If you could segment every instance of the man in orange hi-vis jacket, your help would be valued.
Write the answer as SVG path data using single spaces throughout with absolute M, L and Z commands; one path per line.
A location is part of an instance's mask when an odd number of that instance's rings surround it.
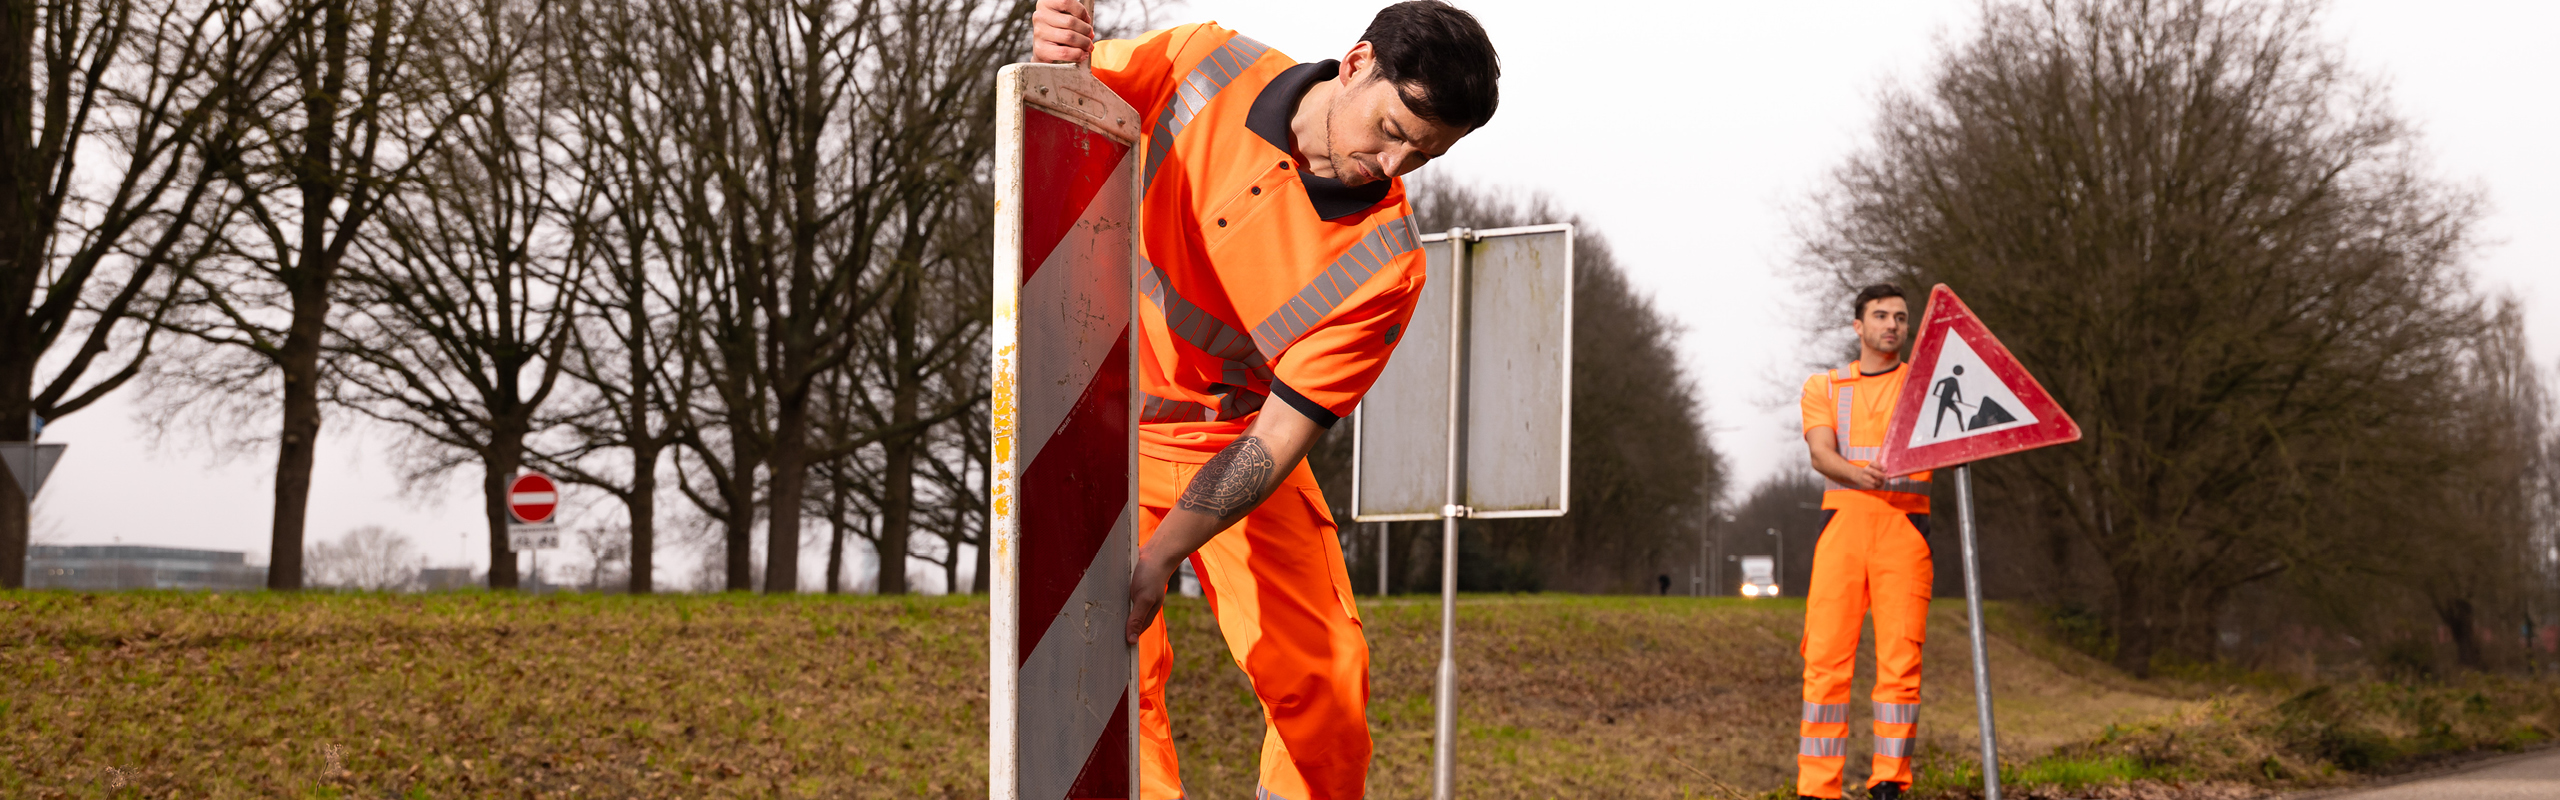
M 1324 431 L 1353 409 L 1383 369 L 1410 316 L 1424 277 L 1423 259 L 1399 176 L 1414 170 L 1490 120 L 1497 103 L 1498 59 L 1474 17 L 1436 0 L 1399 3 L 1380 12 L 1341 59 L 1301 64 L 1239 33 L 1206 22 L 1151 32 L 1130 40 L 1093 42 L 1089 12 L 1076 0 L 1039 0 L 1034 17 L 1034 59 L 1045 63 L 1089 60 L 1095 75 L 1138 110 L 1144 122 L 1140 278 L 1140 557 L 1134 569 L 1128 635 L 1141 661 L 1141 795 L 1150 800 L 1183 796 L 1163 689 L 1174 659 L 1159 621 L 1163 592 L 1181 561 L 1191 560 L 1231 651 L 1250 678 L 1267 716 L 1258 797 L 1309 800 L 1362 797 L 1372 750 L 1367 724 L 1367 652 L 1334 524 L 1303 457 Z
M 1804 666 L 1797 785 L 1800 798 L 1842 798 L 1851 685 L 1862 621 L 1872 611 L 1875 629 L 1877 677 L 1872 695 L 1875 745 L 1868 791 L 1872 800 L 1894 800 L 1910 785 L 1927 610 L 1932 591 L 1933 567 L 1928 540 L 1929 473 L 1891 479 L 1869 465 L 1881 452 L 1887 427 L 1909 371 L 1897 356 L 1909 332 L 1907 302 L 1898 287 L 1883 283 L 1862 289 L 1853 300 L 1853 329 L 1861 342 L 1858 362 L 1811 376 L 1802 390 L 1803 428 L 1813 467 L 1828 480 L 1822 504 L 1824 523 L 1814 554 L 1802 648 Z

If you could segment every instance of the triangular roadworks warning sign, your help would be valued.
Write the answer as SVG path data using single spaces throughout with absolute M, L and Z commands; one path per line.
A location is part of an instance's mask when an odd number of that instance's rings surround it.
M 1875 467 L 1888 475 L 1899 476 L 2077 440 L 2082 436 L 2077 425 L 1947 286 L 1933 287 L 1913 353 L 1911 379 L 1905 383 Z

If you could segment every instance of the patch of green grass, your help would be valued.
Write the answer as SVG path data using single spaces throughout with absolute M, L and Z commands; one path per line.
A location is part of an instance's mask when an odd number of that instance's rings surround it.
M 2074 790 L 2093 786 L 2166 776 L 2163 771 L 2145 766 L 2127 756 L 2077 756 L 2057 755 L 2037 759 L 2018 769 L 2014 777 L 2004 776 L 2004 783 L 2011 782 L 2031 786 L 2051 786 L 2066 790 Z

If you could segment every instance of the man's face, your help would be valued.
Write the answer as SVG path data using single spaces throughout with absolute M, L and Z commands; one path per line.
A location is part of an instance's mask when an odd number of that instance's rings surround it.
M 1907 304 L 1903 298 L 1887 297 L 1870 301 L 1865 304 L 1860 315 L 1853 323 L 1853 327 L 1864 347 L 1872 352 L 1897 353 L 1908 334 Z
M 1361 43 L 1345 56 L 1336 80 L 1342 83 L 1326 112 L 1326 155 L 1335 179 L 1354 187 L 1409 173 L 1446 151 L 1469 131 L 1423 119 L 1407 107 L 1395 85 L 1378 78 L 1377 65 L 1368 43 Z

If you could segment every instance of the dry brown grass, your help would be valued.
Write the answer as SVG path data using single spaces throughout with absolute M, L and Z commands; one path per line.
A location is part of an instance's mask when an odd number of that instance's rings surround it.
M 19 593 L 0 597 L 0 797 L 973 797 L 985 795 L 985 606 L 975 598 L 594 597 L 120 594 Z M 1776 796 L 1792 781 L 1801 604 L 1677 598 L 1483 596 L 1461 602 L 1460 793 L 1471 798 Z M 2547 739 L 2560 702 L 2550 683 L 2514 682 L 2424 688 L 2348 687 L 2287 705 L 2291 690 L 2137 681 L 2002 624 L 1991 651 L 2010 775 L 2069 784 L 2071 796 L 2225 798 L 2352 779 L 2331 757 L 2407 758 Z M 1193 798 L 1250 797 L 1261 732 L 1258 707 L 1201 603 L 1177 598 L 1167 611 L 1179 662 L 1169 701 Z M 1427 797 L 1437 632 L 1436 598 L 1364 602 L 1373 658 L 1374 798 Z M 1963 797 L 1973 761 L 1970 686 L 1960 602 L 1933 610 L 1921 762 L 1925 794 Z

